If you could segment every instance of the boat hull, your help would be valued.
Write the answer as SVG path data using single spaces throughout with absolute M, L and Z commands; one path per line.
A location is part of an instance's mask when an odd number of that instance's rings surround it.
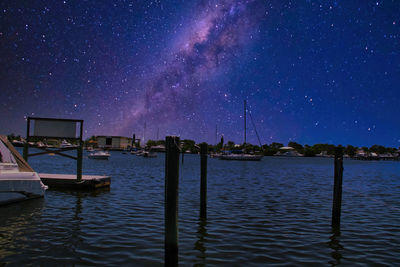
M 99 155 L 89 155 L 88 158 L 93 159 L 104 160 L 108 160 L 109 156 Z
M 0 205 L 3 205 L 34 198 L 43 197 L 45 192 L 47 188 L 41 181 L 37 173 L 26 172 L 12 173 L 4 172 L 0 174 Z
M 88 156 L 89 159 L 108 160 L 110 156 L 110 154 L 106 152 L 102 151 L 95 151 L 97 152 L 90 153 Z
M 245 161 L 259 161 L 264 157 L 260 155 L 244 155 L 238 154 L 240 155 L 222 155 L 218 158 L 221 160 L 228 160 Z

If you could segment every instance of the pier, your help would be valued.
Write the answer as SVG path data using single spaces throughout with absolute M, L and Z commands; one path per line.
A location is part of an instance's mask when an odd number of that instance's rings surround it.
M 111 177 L 109 176 L 84 175 L 82 175 L 82 179 L 78 183 L 76 175 L 64 174 L 56 174 L 40 173 L 38 174 L 41 179 L 43 183 L 51 188 L 58 188 L 81 189 L 94 189 L 106 187 L 110 187 L 111 181 Z
M 83 143 L 82 139 L 83 129 L 83 120 L 50 118 L 28 117 L 27 119 L 26 140 L 23 153 L 23 159 L 27 162 L 29 157 L 44 155 L 49 154 L 54 154 L 71 159 L 76 160 L 76 174 L 58 174 L 40 173 L 38 174 L 43 183 L 50 188 L 87 189 L 95 189 L 105 187 L 110 187 L 111 181 L 111 176 L 82 175 L 83 153 Z M 61 147 L 53 149 L 38 147 L 42 152 L 33 153 L 29 154 L 29 144 L 32 137 L 40 140 L 49 138 L 60 139 L 69 139 L 77 142 L 79 146 L 67 147 Z M 64 153 L 71 150 L 76 150 L 76 156 Z M 34 122 L 32 128 L 31 121 Z M 31 134 L 32 129 L 33 127 L 33 134 Z

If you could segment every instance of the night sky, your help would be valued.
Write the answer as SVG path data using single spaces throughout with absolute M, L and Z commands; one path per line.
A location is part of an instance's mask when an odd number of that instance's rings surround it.
M 377 144 L 399 147 L 400 140 L 400 0 L 370 1 L 366 0 L 338 1 L 287 0 L 157 1 L 131 1 L 67 0 L 41 1 L 5 0 L 0 2 L 0 134 L 25 134 L 27 116 L 85 119 L 85 136 L 104 135 L 142 136 L 146 125 L 146 139 L 162 138 L 166 135 L 178 135 L 185 139 L 215 143 L 217 126 L 218 140 L 223 133 L 225 141 L 243 142 L 243 102 L 246 98 L 262 143 L 295 141 L 304 144 L 326 143 L 363 146 Z M 259 144 L 248 116 L 248 142 Z

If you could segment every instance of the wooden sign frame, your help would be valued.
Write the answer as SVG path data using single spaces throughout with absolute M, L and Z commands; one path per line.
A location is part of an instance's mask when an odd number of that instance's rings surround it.
M 82 140 L 83 130 L 83 120 L 67 119 L 48 118 L 32 117 L 27 117 L 27 124 L 26 141 L 24 145 L 23 157 L 27 162 L 29 157 L 43 155 L 52 153 L 78 161 L 77 162 L 77 182 L 82 182 L 82 166 L 83 144 Z M 75 136 L 75 138 L 58 136 L 30 136 L 31 121 L 37 121 L 72 122 L 79 123 L 80 125 L 79 132 L 79 136 Z M 29 144 L 31 137 L 34 137 L 42 139 L 50 138 L 57 139 L 74 139 L 78 141 L 78 147 L 59 148 L 54 150 L 46 148 L 38 147 L 36 148 L 42 150 L 42 152 L 40 152 L 29 154 Z M 62 152 L 70 151 L 73 150 L 77 150 L 77 154 L 76 157 L 64 153 Z

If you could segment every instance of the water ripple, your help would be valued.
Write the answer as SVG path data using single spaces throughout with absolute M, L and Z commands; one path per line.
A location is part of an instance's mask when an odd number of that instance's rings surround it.
M 342 226 L 339 232 L 330 228 L 333 180 L 333 159 L 285 158 L 266 157 L 260 162 L 227 162 L 209 158 L 208 185 L 208 220 L 199 219 L 199 157 L 195 155 L 185 155 L 185 162 L 180 171 L 179 220 L 179 265 L 210 266 L 315 266 L 335 265 L 352 266 L 381 265 L 396 266 L 400 264 L 400 228 L 400 164 L 396 162 L 363 162 L 346 160 L 343 185 Z M 163 266 L 164 257 L 164 154 L 154 159 L 149 159 L 113 152 L 109 162 L 84 160 L 85 173 L 112 175 L 112 189 L 92 192 L 57 191 L 49 190 L 44 199 L 25 202 L 0 208 L 0 265 L 15 266 L 32 265 L 58 265 Z M 66 173 L 74 171 L 73 161 L 46 156 L 41 158 L 32 159 L 31 165 L 40 172 L 53 172 Z

